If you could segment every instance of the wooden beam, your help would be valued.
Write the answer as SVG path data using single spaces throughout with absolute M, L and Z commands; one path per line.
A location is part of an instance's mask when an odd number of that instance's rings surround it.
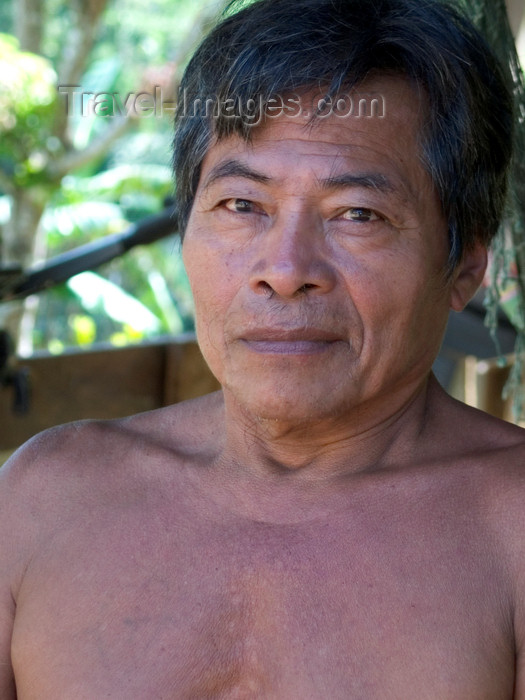
M 0 387 L 0 452 L 14 449 L 37 432 L 60 423 L 87 418 L 114 418 L 149 410 L 207 393 L 218 389 L 219 385 L 207 367 L 194 340 L 185 339 L 179 342 L 165 342 L 83 352 L 70 352 L 57 356 L 47 355 L 20 361 L 20 365 L 29 369 L 30 403 L 28 413 L 19 416 L 13 412 L 13 387 Z

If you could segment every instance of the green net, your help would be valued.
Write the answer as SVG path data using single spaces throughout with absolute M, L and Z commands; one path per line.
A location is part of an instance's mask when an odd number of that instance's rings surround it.
M 525 400 L 524 374 L 525 358 L 525 83 L 508 18 L 504 0 L 459 0 L 475 23 L 485 36 L 502 63 L 508 70 L 508 78 L 513 90 L 516 114 L 515 147 L 511 176 L 507 211 L 491 249 L 487 291 L 485 302 L 487 310 L 486 322 L 494 339 L 502 364 L 506 361 L 501 356 L 496 335 L 498 306 L 503 309 L 516 330 L 515 359 L 504 392 L 504 398 L 512 396 L 514 418 L 518 419 L 524 416 Z

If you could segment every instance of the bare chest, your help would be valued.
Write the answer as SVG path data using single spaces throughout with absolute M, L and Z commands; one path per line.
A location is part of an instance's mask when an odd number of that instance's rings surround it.
M 483 545 L 448 525 L 417 528 L 401 520 L 370 523 L 352 518 L 297 527 L 235 522 L 142 519 L 130 512 L 118 517 L 81 523 L 59 536 L 35 558 L 20 592 L 13 641 L 13 653 L 19 700 L 53 697 L 136 699 L 235 698 L 340 699 L 404 698 L 500 700 L 512 697 L 512 652 L 498 595 L 498 572 L 488 566 Z

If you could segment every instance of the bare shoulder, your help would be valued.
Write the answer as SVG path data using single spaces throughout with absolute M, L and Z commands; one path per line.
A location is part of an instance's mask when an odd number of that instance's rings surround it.
M 54 428 L 36 436 L 18 450 L 0 471 L 0 641 L 0 697 L 7 700 L 16 696 L 10 653 L 11 639 L 18 602 L 30 569 L 43 551 L 51 551 L 56 538 L 65 532 L 74 532 L 80 547 L 83 541 L 88 545 L 89 528 L 99 522 L 110 528 L 126 513 L 133 521 L 146 522 L 163 495 L 169 493 L 172 500 L 177 499 L 177 486 L 183 481 L 176 476 L 189 466 L 212 457 L 220 430 L 221 401 L 219 395 L 116 421 L 84 421 Z
M 12 550 L 21 561 L 28 550 L 34 548 L 39 539 L 50 535 L 52 530 L 82 503 L 129 495 L 134 490 L 143 490 L 147 483 L 158 483 L 176 474 L 181 467 L 211 459 L 220 439 L 221 398 L 217 395 L 210 396 L 123 419 L 108 421 L 82 421 L 53 428 L 37 435 L 20 448 L 0 470 L 0 526 L 5 536 L 8 532 Z
M 502 553 L 514 559 L 515 571 L 525 583 L 525 429 L 451 399 L 446 406 L 446 418 L 443 422 L 440 439 L 457 451 L 457 457 L 451 460 L 456 465 L 458 486 L 463 498 L 477 513 Z
M 56 470 L 63 466 L 69 470 L 81 465 L 84 469 L 94 458 L 94 464 L 108 461 L 116 449 L 121 449 L 128 445 L 134 449 L 147 446 L 184 453 L 200 446 L 203 450 L 212 445 L 220 430 L 218 426 L 222 408 L 221 394 L 217 392 L 200 398 L 148 412 L 114 420 L 86 420 L 54 427 L 35 436 L 21 447 L 6 464 L 1 473 L 10 473 L 14 470 L 21 475 L 33 466 L 45 462 L 47 467 Z M 72 457 L 76 458 L 74 462 L 70 461 Z
M 493 562 L 497 562 L 505 573 L 506 588 L 516 653 L 519 683 L 523 684 L 525 677 L 525 429 L 469 408 L 462 413 L 466 419 L 462 425 L 471 437 L 473 450 L 462 471 L 463 492 L 465 496 L 465 517 L 475 517 L 480 525 L 480 532 L 487 543 Z
M 522 518 L 525 527 L 525 429 L 521 427 L 495 417 L 471 407 L 462 405 L 450 415 L 450 435 L 455 433 L 462 446 L 462 452 L 467 469 L 474 468 L 473 477 L 479 475 L 481 485 L 485 486 L 489 498 L 495 506 L 495 511 L 501 515 L 505 512 L 509 514 L 513 512 Z
M 132 416 L 115 422 L 116 428 L 133 440 L 140 439 L 164 449 L 173 450 L 179 453 L 195 455 L 199 452 L 204 454 L 216 452 L 218 444 L 223 440 L 223 407 L 222 392 L 219 391 L 199 398 L 183 402 L 164 408 Z
M 466 455 L 470 453 L 490 454 L 492 459 L 496 460 L 507 450 L 511 451 L 519 459 L 520 450 L 525 447 L 525 429 L 506 421 L 502 420 L 453 398 L 444 392 L 435 382 L 430 388 L 429 394 L 430 398 L 428 411 L 432 428 L 432 440 L 437 450 L 446 452 L 448 446 L 453 455 Z
M 438 465 L 432 472 L 437 480 L 451 489 L 472 513 L 476 513 L 484 524 L 507 545 L 515 539 L 518 546 L 525 545 L 525 429 L 462 403 L 450 397 L 439 388 L 432 396 L 429 410 L 432 426 L 427 442 L 431 464 Z

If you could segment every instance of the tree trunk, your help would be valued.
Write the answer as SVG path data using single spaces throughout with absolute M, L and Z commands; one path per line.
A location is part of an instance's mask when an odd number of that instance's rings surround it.
M 6 265 L 17 264 L 25 268 L 33 264 L 37 253 L 43 258 L 42 251 L 36 250 L 43 244 L 37 233 L 45 204 L 44 199 L 39 191 L 35 189 L 17 189 L 12 193 L 11 204 L 12 208 L 10 220 L 6 223 L 2 230 L 2 263 Z M 15 345 L 19 348 L 23 347 L 25 355 L 31 348 L 27 333 L 31 330 L 34 322 L 35 304 L 25 304 L 19 301 L 0 304 L 0 329 L 6 330 L 10 335 Z M 24 320 L 23 328 L 27 330 L 22 334 L 22 320 L 26 311 L 31 315 Z
M 44 3 L 40 0 L 18 0 L 15 4 L 15 21 L 16 35 L 20 42 L 20 48 L 24 51 L 28 51 L 39 54 L 41 50 L 44 7 Z

